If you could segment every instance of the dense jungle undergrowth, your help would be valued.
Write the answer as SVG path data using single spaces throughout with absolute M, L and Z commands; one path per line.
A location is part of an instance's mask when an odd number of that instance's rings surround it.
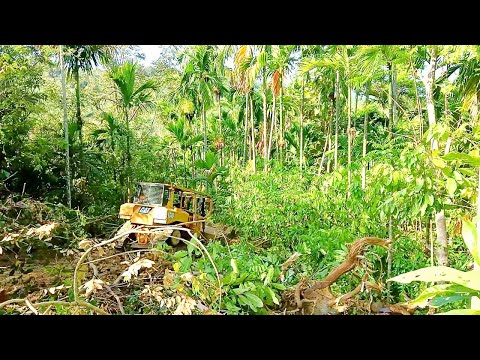
M 281 46 L 269 45 L 160 47 L 158 61 L 143 66 L 140 46 L 77 45 L 53 46 L 0 46 L 0 314 L 269 314 L 273 315 L 342 314 L 407 315 L 420 314 L 478 314 L 480 290 L 479 204 L 480 130 L 478 119 L 480 52 L 478 46 Z M 118 247 L 130 230 L 118 216 L 120 205 L 128 201 L 137 181 L 169 183 L 207 192 L 213 199 L 213 213 L 206 223 L 221 229 L 217 240 L 199 241 L 195 236 L 175 247 L 162 240 L 141 251 Z

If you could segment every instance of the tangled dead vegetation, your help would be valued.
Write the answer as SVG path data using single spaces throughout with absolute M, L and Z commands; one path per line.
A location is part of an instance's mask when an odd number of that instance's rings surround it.
M 285 295 L 287 304 L 284 313 L 314 314 L 319 315 L 336 314 L 345 312 L 349 307 L 354 306 L 361 312 L 369 313 L 396 314 L 401 314 L 406 315 L 411 314 L 411 310 L 399 304 L 390 305 L 377 302 L 377 303 L 354 300 L 355 295 L 365 291 L 376 291 L 381 293 L 382 289 L 379 285 L 368 281 L 368 274 L 365 274 L 361 281 L 356 288 L 345 294 L 338 296 L 333 295 L 330 287 L 335 282 L 343 275 L 361 265 L 362 255 L 369 246 L 380 246 L 384 248 L 388 248 L 389 241 L 384 239 L 373 237 L 366 237 L 357 240 L 350 244 L 347 258 L 337 267 L 330 272 L 325 278 L 310 285 L 306 279 L 303 279 L 298 283 L 293 292 Z
M 0 309 L 8 307 L 19 313 L 42 314 L 58 313 L 59 307 L 63 312 L 65 307 L 72 308 L 68 313 L 86 313 L 106 314 L 125 313 L 124 304 L 129 302 L 133 296 L 144 313 L 189 314 L 197 313 L 210 314 L 217 313 L 201 301 L 195 300 L 187 295 L 186 289 L 193 286 L 199 287 L 199 281 L 192 273 L 185 273 L 177 277 L 175 265 L 162 259 L 162 251 L 154 248 L 120 252 L 115 250 L 116 241 L 136 230 L 130 230 L 111 239 L 101 242 L 97 242 L 92 239 L 82 241 L 79 246 L 85 250 L 81 255 L 73 271 L 73 280 L 71 287 L 62 285 L 40 290 L 35 295 L 31 294 L 24 298 L 7 299 L 16 289 L 8 291 L 2 289 L 1 294 L 4 301 L 0 305 Z M 37 301 L 43 297 L 55 294 L 65 297 L 64 291 L 70 289 L 70 301 L 61 300 Z M 206 250 L 202 244 L 198 241 L 198 248 Z M 134 292 L 137 296 L 131 294 L 131 289 L 141 289 Z M 221 283 L 219 293 L 218 300 L 221 301 Z M 92 303 L 101 304 L 97 306 Z M 178 278 L 180 282 L 174 280 Z

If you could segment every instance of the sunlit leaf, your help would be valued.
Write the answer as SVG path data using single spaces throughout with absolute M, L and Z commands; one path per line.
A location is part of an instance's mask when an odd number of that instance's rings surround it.
M 468 221 L 462 220 L 462 236 L 467 246 L 470 253 L 474 259 L 476 263 L 480 265 L 480 253 L 478 243 L 479 243 L 478 238 L 478 233 L 474 223 Z
M 457 185 L 456 181 L 452 178 L 447 178 L 446 184 L 446 188 L 448 192 L 449 195 L 453 197 L 454 194 L 456 189 L 457 189 Z
M 446 281 L 461 285 L 474 290 L 480 291 L 480 270 L 465 272 L 444 266 L 433 266 L 424 268 L 403 274 L 387 280 L 388 281 L 395 281 L 401 283 L 410 283 L 414 281 L 431 282 L 435 282 Z
M 91 280 L 85 283 L 81 288 L 87 289 L 86 290 L 86 296 L 88 296 L 92 293 L 94 293 L 98 290 L 102 289 L 103 288 L 102 285 L 104 283 L 102 280 L 98 279 L 91 279 Z
M 456 152 L 451 152 L 443 156 L 443 159 L 448 161 L 453 160 L 459 160 L 463 163 L 468 164 L 474 166 L 480 166 L 480 157 L 462 153 Z
M 449 302 L 452 302 L 447 298 L 455 296 L 462 298 L 466 298 L 472 296 L 472 294 L 478 294 L 478 292 L 465 287 L 460 285 L 450 284 L 442 284 L 433 286 L 426 289 L 416 298 L 408 304 L 422 308 L 429 305 L 434 306 L 439 306 Z M 433 301 L 433 299 L 437 301 Z
M 155 262 L 151 260 L 147 259 L 141 259 L 130 265 L 128 269 L 122 273 L 122 275 L 124 279 L 124 281 L 128 282 L 131 280 L 132 276 L 137 276 L 139 272 L 142 268 L 151 268 Z
M 433 157 L 432 160 L 433 165 L 439 168 L 444 168 L 446 165 L 445 161 L 438 157 Z

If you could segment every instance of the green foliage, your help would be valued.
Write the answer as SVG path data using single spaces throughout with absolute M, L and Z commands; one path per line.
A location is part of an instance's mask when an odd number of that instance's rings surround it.
M 122 99 L 122 104 L 124 108 L 129 108 L 146 104 L 150 101 L 150 92 L 156 88 L 155 82 L 153 80 L 149 80 L 136 88 L 135 87 L 137 64 L 127 62 L 120 66 L 114 66 L 111 71 L 111 77 L 117 86 Z
M 230 245 L 227 252 L 225 247 L 217 242 L 208 244 L 207 248 L 221 276 L 222 290 L 222 309 L 231 314 L 259 314 L 266 313 L 269 309 L 273 309 L 280 304 L 280 291 L 285 290 L 285 286 L 278 281 L 281 269 L 281 257 L 266 251 L 260 251 L 253 258 L 250 253 L 256 250 L 249 244 Z M 191 272 L 196 273 L 196 279 L 202 279 L 203 285 L 192 283 L 193 295 L 202 296 L 211 301 L 217 297 L 215 290 L 218 286 L 216 278 L 216 273 L 210 262 L 206 257 L 193 261 L 193 252 L 190 248 L 189 251 L 176 252 L 173 257 L 177 263 L 179 275 Z M 212 289 L 205 292 L 205 288 Z
M 449 284 L 432 286 L 423 291 L 419 296 L 410 302 L 411 305 L 422 308 L 426 306 L 439 307 L 449 303 L 467 299 L 471 299 L 471 297 L 480 295 L 480 271 L 476 270 L 465 272 L 444 266 L 434 266 L 420 269 L 397 276 L 388 280 L 403 283 L 409 283 L 413 281 L 430 282 L 449 282 Z M 478 237 L 477 230 L 473 223 L 463 221 L 462 234 L 465 242 L 474 260 L 478 264 L 479 253 L 478 252 Z M 478 310 L 465 311 L 460 309 L 447 312 L 444 314 L 478 314 Z

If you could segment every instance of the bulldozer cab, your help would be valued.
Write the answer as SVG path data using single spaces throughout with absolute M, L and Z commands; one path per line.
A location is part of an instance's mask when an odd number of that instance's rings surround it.
M 202 193 L 168 184 L 140 182 L 137 186 L 134 193 L 133 204 L 160 206 L 175 209 L 181 209 L 193 215 L 199 215 L 203 217 L 208 216 L 212 210 L 213 203 L 210 197 Z
M 137 185 L 134 196 L 133 202 L 139 204 L 144 204 L 166 206 L 169 198 L 169 188 L 165 189 L 165 185 L 157 183 L 148 183 L 142 182 Z

